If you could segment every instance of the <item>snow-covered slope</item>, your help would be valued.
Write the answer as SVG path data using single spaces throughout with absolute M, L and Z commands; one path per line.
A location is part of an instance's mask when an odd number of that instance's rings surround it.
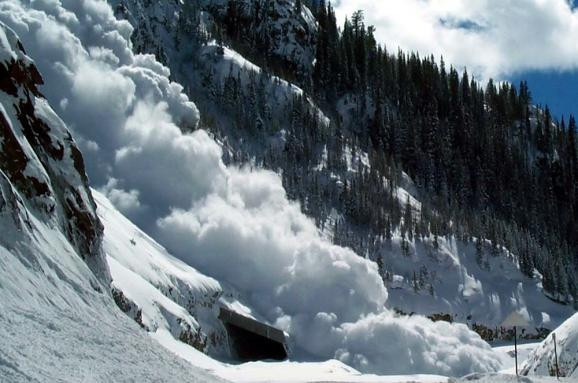
M 490 340 L 503 337 L 508 338 L 512 336 L 507 334 L 511 329 L 500 329 L 501 322 L 515 310 L 525 317 L 530 326 L 523 329 L 522 337 L 531 338 L 538 336 L 544 329 L 554 329 L 575 312 L 571 306 L 558 304 L 548 298 L 544 294 L 539 274 L 531 279 L 523 275 L 519 270 L 515 256 L 503 248 L 496 255 L 490 244 L 485 240 L 477 251 L 475 244 L 464 242 L 454 237 L 450 238 L 441 237 L 434 240 L 433 236 L 412 242 L 406 252 L 402 251 L 401 238 L 398 232 L 391 241 L 391 246 L 384 249 L 382 258 L 387 274 L 386 284 L 390 290 L 389 305 L 404 312 L 441 317 L 448 315 L 445 319 L 476 326 Z
M 172 50 L 180 51 L 180 57 L 184 53 L 188 55 L 195 42 L 190 40 L 192 34 L 198 39 L 208 38 L 208 32 L 213 31 L 214 19 L 221 23 L 228 17 L 235 17 L 235 27 L 243 31 L 242 35 L 230 37 L 241 45 L 257 41 L 264 47 L 263 57 L 267 56 L 298 72 L 310 73 L 313 69 L 317 32 L 317 24 L 310 10 L 304 6 L 297 10 L 294 0 L 254 1 L 203 0 L 198 2 L 184 2 L 176 0 L 153 2 L 138 0 L 112 0 L 110 2 L 118 16 L 127 19 L 136 27 L 132 39 L 136 51 L 140 53 L 155 52 L 165 65 L 173 67 L 179 63 L 174 62 L 177 58 Z M 200 17 L 203 21 L 203 28 L 195 29 Z
M 103 246 L 112 279 L 113 295 L 121 308 L 155 338 L 160 338 L 174 342 L 180 341 L 212 356 L 231 358 L 226 330 L 218 317 L 220 307 L 225 307 L 249 317 L 259 317 L 249 308 L 240 302 L 240 297 L 234 290 L 213 279 L 202 274 L 195 269 L 169 254 L 165 249 L 120 213 L 104 195 L 93 189 L 93 195 L 98 206 L 97 213 L 104 226 Z
M 558 369 L 560 376 L 578 379 L 578 314 L 575 314 L 554 331 L 556 338 L 556 345 L 558 356 Z M 531 375 L 556 376 L 556 364 L 553 334 L 550 334 L 530 355 L 524 364 L 521 371 L 523 375 Z
M 0 382 L 167 381 L 213 382 L 218 380 L 176 358 L 147 336 L 137 325 L 118 310 L 108 290 L 109 275 L 101 245 L 102 226 L 95 213 L 96 207 L 87 184 L 82 157 L 64 124 L 51 108 L 38 89 L 42 79 L 34 64 L 25 54 L 22 46 L 14 32 L 0 23 L 0 339 Z
M 226 2 L 217 0 L 183 3 L 174 0 L 154 2 L 138 0 L 109 0 L 118 18 L 129 21 L 134 28 L 131 38 L 136 52 L 152 53 L 171 70 L 171 78 L 182 84 L 189 96 L 202 111 L 204 120 L 223 141 L 245 141 L 246 130 L 249 124 L 257 126 L 255 133 L 263 138 L 265 145 L 248 145 L 247 151 L 249 156 L 256 150 L 262 151 L 280 139 L 279 130 L 289 128 L 287 116 L 291 114 L 295 103 L 303 102 L 304 108 L 319 120 L 320 126 L 327 126 L 329 122 L 327 118 L 302 89 L 278 76 L 271 75 L 230 47 L 219 45 L 209 32 L 219 25 L 218 21 L 227 8 Z M 303 6 L 301 13 L 296 12 L 294 2 L 290 0 L 277 0 L 269 3 L 268 20 L 254 27 L 245 27 L 248 32 L 261 27 L 271 39 L 271 54 L 286 63 L 290 63 L 304 71 L 311 71 L 314 57 L 316 29 L 315 21 L 309 10 Z M 248 1 L 238 1 L 237 4 L 244 19 L 253 20 L 250 14 L 251 6 Z M 239 120 L 240 109 L 250 114 L 249 121 Z
M 216 25 L 223 26 L 228 1 L 207 0 L 189 9 L 174 1 L 146 2 L 139 0 L 115 0 L 109 2 L 118 6 L 117 16 L 129 20 L 135 28 L 133 39 L 137 50 L 156 54 L 165 60 L 175 78 L 182 82 L 187 92 L 201 110 L 206 126 L 224 143 L 226 160 L 262 164 L 271 158 L 269 165 L 274 170 L 283 169 L 284 184 L 291 195 L 303 195 L 303 205 L 321 205 L 322 209 L 331 210 L 331 199 L 342 198 L 344 185 L 351 184 L 353 174 L 370 173 L 368 153 L 348 147 L 340 154 L 345 165 L 341 171 L 329 170 L 327 164 L 331 149 L 326 142 L 302 142 L 320 137 L 322 133 L 294 144 L 296 136 L 303 137 L 309 133 L 294 128 L 295 100 L 303 95 L 311 111 L 321 119 L 319 133 L 328 125 L 328 120 L 302 89 L 278 77 L 264 75 L 264 71 L 245 57 L 229 47 L 219 46 L 208 33 Z M 496 327 L 514 310 L 526 316 L 530 324 L 523 336 L 536 337 L 557 326 L 573 311 L 572 307 L 561 305 L 545 297 L 539 275 L 529 279 L 518 270 L 516 255 L 503 248 L 497 253 L 487 242 L 481 243 L 479 252 L 472 242 L 453 237 L 411 238 L 403 251 L 401 233 L 397 229 L 389 245 L 375 250 L 369 243 L 358 247 L 382 257 L 389 295 L 388 307 L 407 313 L 416 313 L 439 318 L 444 318 L 474 326 L 489 339 L 510 335 Z M 292 1 L 275 1 L 272 13 L 294 26 L 299 25 L 308 30 L 314 27 L 304 6 L 302 14 L 295 14 Z M 397 194 L 402 207 L 409 194 L 414 207 L 414 219 L 419 220 L 421 204 L 410 180 L 403 180 Z M 309 168 L 293 174 L 288 166 L 279 161 L 292 161 L 291 157 L 283 155 L 294 150 L 299 157 L 305 152 L 313 152 L 314 162 L 306 164 Z M 326 221 L 316 222 L 330 232 L 344 216 L 344 212 L 333 210 Z M 347 116 L 356 102 L 338 105 L 343 127 L 348 125 Z M 300 51 L 315 48 L 311 42 L 294 40 L 289 35 L 290 47 L 296 41 Z M 250 19 L 248 2 L 238 1 L 242 17 Z M 363 239 L 365 234 L 352 227 L 343 232 Z M 299 190 L 288 190 L 297 182 L 291 179 L 309 179 L 311 183 L 301 182 Z M 338 242 L 351 247 L 357 238 L 349 240 L 342 235 Z M 200 31 L 188 31 L 184 26 L 201 25 Z M 315 197 L 325 199 L 322 204 Z
M 15 0 L 0 2 L 0 19 L 18 30 L 30 54 L 47 77 L 43 89 L 52 105 L 56 105 L 84 149 L 93 186 L 104 191 L 116 206 L 179 259 L 212 277 L 231 285 L 245 297 L 251 308 L 269 322 L 290 334 L 296 354 L 301 358 L 335 359 L 366 372 L 393 373 L 417 372 L 459 375 L 474 371 L 492 371 L 500 368 L 500 360 L 486 343 L 464 326 L 433 322 L 423 317 L 401 317 L 385 307 L 387 294 L 375 265 L 347 248 L 333 245 L 320 234 L 313 221 L 302 214 L 299 205 L 289 200 L 279 176 L 267 171 L 227 167 L 222 160 L 223 149 L 204 130 L 195 130 L 200 114 L 183 91 L 183 87 L 169 80 L 170 71 L 151 56 L 132 54 L 129 38 L 132 29 L 127 22 L 117 20 L 107 2 L 97 0 L 25 3 Z M 140 319 L 158 339 L 163 334 L 173 340 L 182 333 L 197 336 L 197 324 L 205 330 L 204 319 L 189 317 L 190 311 L 174 296 L 170 303 L 162 287 L 133 265 L 113 256 L 118 265 L 116 286 L 126 289 L 120 302 L 134 318 Z M 203 289 L 179 290 L 187 299 Z M 138 300 L 142 308 L 133 303 Z

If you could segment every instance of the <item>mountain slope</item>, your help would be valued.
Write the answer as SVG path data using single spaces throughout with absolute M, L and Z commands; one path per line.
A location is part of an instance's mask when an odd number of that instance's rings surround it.
M 62 231 L 77 250 L 103 279 L 107 277 L 100 249 L 100 241 L 102 234 L 102 227 L 96 216 L 96 207 L 88 189 L 88 183 L 81 154 L 63 123 L 50 107 L 37 88 L 44 82 L 32 61 L 26 56 L 22 47 L 15 34 L 3 28 L 2 64 L 0 68 L 2 99 L 2 119 L 0 120 L 3 137 L 0 159 L 3 166 L 3 182 L 6 186 L 6 199 L 16 201 L 15 205 L 22 203 L 34 210 L 39 219 Z M 19 202 L 17 195 L 25 199 Z
M 82 157 L 64 124 L 51 108 L 38 90 L 42 78 L 12 30 L 0 23 L 0 231 L 0 336 L 2 340 L 0 351 L 0 380 L 14 382 L 136 381 L 168 381 L 213 382 L 218 380 L 176 358 L 143 333 L 136 324 L 119 311 L 108 291 L 109 275 L 101 243 L 103 228 L 96 215 L 96 207 L 87 184 Z
M 183 342 L 209 355 L 228 359 L 232 357 L 227 333 L 223 324 L 218 318 L 220 307 L 225 307 L 249 317 L 259 317 L 250 308 L 240 302 L 240 296 L 231 287 L 224 287 L 222 283 L 208 277 L 171 255 L 160 245 L 121 214 L 104 195 L 97 191 L 92 190 L 98 207 L 97 213 L 104 226 L 103 246 L 111 273 L 113 293 L 118 305 L 154 338 L 160 338 L 174 342 Z
M 387 294 L 375 264 L 344 247 L 333 245 L 287 196 L 280 177 L 274 172 L 226 165 L 222 160 L 223 149 L 205 130 L 197 129 L 199 111 L 183 92 L 185 87 L 170 81 L 171 72 L 152 56 L 132 53 L 129 39 L 132 29 L 128 22 L 115 19 L 112 9 L 102 0 L 23 3 L 17 0 L 0 2 L 0 18 L 19 32 L 30 54 L 46 77 L 42 90 L 70 127 L 84 152 L 92 185 L 105 193 L 117 207 L 179 259 L 208 275 L 232 286 L 245 298 L 251 308 L 268 322 L 289 333 L 297 358 L 336 359 L 362 370 L 384 373 L 427 372 L 460 375 L 473 371 L 493 371 L 500 367 L 500 359 L 482 339 L 464 326 L 433 322 L 417 315 L 410 318 L 397 315 L 385 306 Z M 192 312 L 148 275 L 121 257 L 112 257 L 112 272 L 117 272 L 115 286 L 126 289 L 117 300 L 129 315 L 146 326 L 157 340 L 159 334 L 194 340 L 199 334 Z M 121 249 L 131 246 L 141 250 L 139 238 L 129 238 L 112 236 L 111 243 Z M 204 289 L 183 287 L 178 290 L 187 299 Z M 392 338 L 404 343 L 403 353 L 396 347 L 383 348 Z M 202 332 L 210 330 L 201 314 L 195 319 Z M 268 78 L 274 89 L 288 89 L 279 79 Z
M 234 15 L 226 14 L 224 2 L 206 1 L 188 8 L 169 1 L 150 3 L 133 0 L 110 2 L 117 6 L 117 17 L 129 20 L 136 29 L 132 38 L 137 50 L 156 54 L 170 66 L 172 77 L 179 80 L 201 111 L 201 126 L 209 130 L 223 143 L 225 162 L 269 168 L 281 174 L 288 197 L 301 203 L 301 210 L 313 219 L 325 236 L 337 244 L 349 247 L 377 262 L 390 295 L 389 307 L 407 313 L 414 313 L 466 323 L 475 328 L 488 339 L 510 336 L 507 329 L 497 328 L 505 317 L 515 310 L 523 313 L 532 325 L 523 336 L 536 337 L 554 328 L 574 312 L 572 305 L 561 305 L 553 301 L 551 273 L 541 274 L 528 269 L 528 257 L 539 259 L 546 250 L 535 238 L 515 227 L 516 231 L 483 212 L 476 214 L 461 211 L 459 207 L 433 208 L 436 198 L 420 178 L 417 185 L 390 156 L 410 156 L 414 164 L 422 160 L 423 171 L 435 161 L 422 158 L 423 151 L 408 144 L 401 148 L 401 142 L 414 133 L 413 140 L 435 145 L 445 141 L 446 147 L 434 156 L 444 155 L 444 167 L 435 174 L 452 174 L 439 182 L 446 185 L 459 177 L 465 165 L 449 159 L 446 154 L 452 144 L 446 122 L 431 118 L 433 126 L 445 126 L 435 133 L 425 130 L 421 136 L 406 127 L 428 125 L 430 108 L 410 113 L 403 109 L 412 107 L 413 97 L 422 105 L 432 101 L 433 96 L 413 83 L 406 99 L 394 100 L 397 94 L 392 90 L 388 101 L 382 100 L 383 114 L 377 113 L 375 93 L 343 88 L 336 100 L 328 100 L 332 82 L 345 81 L 343 75 L 332 77 L 327 56 L 315 69 L 327 84 L 308 92 L 272 74 L 277 72 L 274 66 L 265 69 L 253 63 L 263 63 L 263 52 L 247 49 L 245 57 L 233 49 L 256 39 L 249 33 L 240 37 L 232 31 L 224 47 L 211 39 L 210 31 L 226 30 Z M 381 77 L 373 85 L 384 83 L 394 90 L 401 70 L 413 70 L 415 79 L 438 68 L 432 63 L 417 63 L 414 56 L 411 68 L 405 68 L 407 58 L 384 57 Z M 314 49 L 319 57 L 342 49 L 323 41 L 321 47 L 303 40 L 301 50 Z M 273 8 L 272 13 L 287 15 L 298 24 L 302 17 L 289 11 L 296 3 L 286 2 L 281 9 Z M 530 130 L 536 130 L 544 116 L 532 107 L 528 115 Z M 248 2 L 226 2 L 240 5 L 246 23 L 251 26 L 257 18 L 250 15 Z M 318 20 L 331 36 L 331 16 L 318 9 Z M 550 265 L 560 270 L 573 267 L 557 256 Z M 467 82 L 464 92 L 471 92 L 471 98 L 479 97 L 474 89 Z M 350 39 L 360 39 L 366 31 L 355 34 L 350 29 Z M 372 122 L 377 116 L 386 120 L 378 128 Z M 370 129 L 384 129 L 388 129 L 370 137 Z M 380 153 L 385 141 L 392 145 Z M 484 132 L 488 128 L 483 125 L 477 131 Z M 332 43 L 354 44 L 345 40 Z M 567 295 L 556 300 L 573 299 Z M 452 70 L 452 82 L 458 73 Z M 377 150 L 372 141 L 379 143 Z
M 0 350 L 0 372 L 11 380 L 215 380 L 173 355 L 195 364 L 220 365 L 198 351 L 227 357 L 225 333 L 216 318 L 219 305 L 229 306 L 286 330 L 297 359 L 336 359 L 367 373 L 433 373 L 458 376 L 475 371 L 496 371 L 501 361 L 485 342 L 463 324 L 435 323 L 422 316 L 395 313 L 396 304 L 411 308 L 420 300 L 434 303 L 423 310 L 458 311 L 457 320 L 466 321 L 472 303 L 479 305 L 474 318 L 494 325 L 509 309 L 525 310 L 534 324 L 555 323 L 561 314 L 550 301 L 528 302 L 541 293 L 540 276 L 522 277 L 511 251 L 495 242 L 476 239 L 477 248 L 459 227 L 444 233 L 445 222 L 439 212 L 428 208 L 411 179 L 388 164 L 348 125 L 346 133 L 338 126 L 368 117 L 363 95 L 346 95 L 334 126 L 302 89 L 259 68 L 233 50 L 202 40 L 191 41 L 191 50 L 170 50 L 172 76 L 184 80 L 184 87 L 170 80 L 171 71 L 150 55 L 132 53 L 129 39 L 133 30 L 127 21 L 115 20 L 112 9 L 102 0 L 39 2 L 1 1 L 0 19 L 18 30 L 43 73 L 48 73 L 45 84 L 11 31 L 1 34 L 3 68 L 2 96 L 2 227 L 9 235 L 1 238 L 0 277 L 2 334 L 9 346 Z M 121 13 L 146 23 L 144 38 L 165 28 L 161 41 L 150 36 L 150 48 L 162 59 L 160 48 L 174 38 L 188 36 L 190 25 L 219 29 L 206 12 L 185 7 L 181 1 L 152 2 L 134 0 Z M 184 90 L 198 98 L 206 123 L 213 118 L 212 133 L 231 140 L 225 147 L 228 161 L 246 160 L 257 168 L 227 166 L 222 159 L 224 147 L 198 126 L 200 115 Z M 64 125 L 40 92 L 57 108 L 85 152 L 92 185 L 102 191 L 93 201 L 78 149 Z M 278 1 L 272 11 L 299 19 L 309 15 L 297 2 Z M 184 33 L 175 33 L 165 11 L 184 18 Z M 512 275 L 501 286 L 491 269 Z M 58 369 L 63 363 L 73 371 L 63 378 Z M 367 234 L 367 228 L 383 230 L 377 238 Z M 400 298 L 391 300 L 382 280 Z M 282 176 L 260 169 L 263 164 L 281 172 Z M 116 208 L 131 217 L 143 231 L 124 218 Z M 362 250 L 359 254 L 327 239 Z M 300 20 L 289 19 L 289 27 L 299 27 Z M 194 267 L 214 278 L 202 276 Z

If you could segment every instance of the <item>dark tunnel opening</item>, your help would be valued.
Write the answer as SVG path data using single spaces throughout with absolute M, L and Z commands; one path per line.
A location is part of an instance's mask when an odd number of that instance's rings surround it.
M 264 360 L 285 360 L 288 356 L 284 345 L 276 341 L 228 323 L 226 326 L 230 341 L 231 351 L 235 357 L 244 362 Z
M 225 326 L 228 334 L 231 354 L 242 362 L 264 360 L 284 360 L 288 358 L 288 353 L 286 347 L 286 337 L 284 332 L 267 324 L 252 318 L 237 313 L 229 309 L 221 307 L 219 317 Z

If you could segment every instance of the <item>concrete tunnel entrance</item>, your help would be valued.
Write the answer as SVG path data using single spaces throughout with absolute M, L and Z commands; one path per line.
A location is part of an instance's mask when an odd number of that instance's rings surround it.
M 268 325 L 244 316 L 225 308 L 221 308 L 219 318 L 225 326 L 228 334 L 231 353 L 244 362 L 270 359 L 271 360 L 284 360 L 288 357 L 284 332 Z

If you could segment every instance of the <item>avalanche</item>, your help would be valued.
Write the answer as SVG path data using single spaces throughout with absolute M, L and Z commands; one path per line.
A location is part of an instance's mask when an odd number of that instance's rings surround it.
M 221 20 L 224 4 L 221 0 L 206 0 L 201 3 L 149 2 L 138 0 L 111 0 L 117 17 L 128 20 L 135 29 L 131 37 L 136 51 L 153 53 L 170 67 L 171 77 L 180 81 L 203 115 L 203 123 L 223 144 L 223 157 L 226 162 L 257 164 L 281 173 L 287 194 L 301 201 L 302 207 L 323 231 L 323 235 L 341 244 L 345 244 L 381 263 L 381 273 L 389 290 L 388 307 L 404 312 L 445 318 L 477 327 L 487 340 L 507 336 L 507 331 L 498 327 L 513 310 L 522 313 L 531 324 L 522 335 L 528 338 L 537 337 L 562 323 L 575 310 L 547 298 L 540 273 L 530 278 L 519 270 L 517 249 L 496 248 L 487 240 L 475 245 L 476 239 L 460 235 L 416 236 L 408 241 L 403 239 L 402 228 L 393 228 L 390 241 L 380 237 L 380 228 L 372 232 L 352 217 L 352 212 L 364 210 L 367 204 L 377 209 L 389 205 L 387 193 L 392 175 L 379 170 L 379 163 L 363 144 L 355 145 L 357 133 L 347 135 L 364 124 L 358 123 L 359 103 L 355 94 L 345 94 L 336 105 L 342 129 L 337 129 L 309 97 L 302 89 L 263 70 L 245 57 L 260 63 L 264 52 L 240 54 L 227 46 L 221 46 L 206 32 L 227 25 Z M 427 226 L 428 204 L 423 212 L 421 200 L 428 197 L 402 172 L 399 186 L 392 196 L 398 200 L 401 210 L 408 201 L 413 211 L 412 217 Z M 303 26 L 307 36 L 316 26 L 307 21 L 308 10 L 298 14 L 292 1 L 275 1 L 271 11 L 271 19 L 290 19 Z M 250 23 L 249 34 L 253 31 L 253 23 L 260 17 L 247 15 L 248 3 L 240 0 L 243 22 Z M 291 46 L 298 42 L 290 37 L 272 42 L 274 47 Z M 317 122 L 303 122 L 295 115 L 318 116 Z M 369 188 L 377 195 L 385 194 L 385 200 L 364 194 Z M 369 215 L 366 210 L 358 217 L 362 222 Z M 301 41 L 303 51 L 312 45 Z M 537 124 L 535 117 L 530 117 L 531 124 Z M 323 105 L 329 112 L 332 106 Z
M 465 326 L 432 322 L 422 317 L 398 317 L 384 307 L 388 296 L 375 265 L 346 248 L 333 246 L 321 237 L 313 223 L 300 212 L 299 206 L 288 200 L 279 177 L 273 173 L 224 166 L 221 147 L 204 131 L 182 132 L 197 127 L 198 111 L 182 92 L 183 88 L 169 80 L 169 71 L 149 55 L 133 55 L 129 40 L 130 24 L 116 20 L 108 3 L 96 0 L 26 1 L 6 0 L 0 4 L 0 20 L 15 30 L 45 78 L 45 84 L 40 88 L 71 129 L 86 156 L 91 184 L 106 193 L 123 212 L 183 261 L 239 291 L 256 313 L 292 335 L 296 357 L 335 358 L 360 370 L 379 373 L 434 373 L 459 376 L 474 371 L 495 371 L 501 363 L 489 346 Z M 142 324 L 152 331 L 163 331 L 179 338 L 182 331 L 196 333 L 203 324 L 202 313 L 196 318 L 164 298 L 166 291 L 144 269 L 123 257 L 108 256 L 114 286 L 143 307 Z M 104 348 L 131 348 L 125 355 L 146 365 L 157 352 L 161 362 L 181 364 L 181 361 L 166 362 L 167 355 L 159 351 L 146 351 L 149 343 L 140 335 L 129 341 L 134 332 L 125 320 L 109 330 L 104 337 L 79 337 L 66 346 L 65 360 L 73 350 L 98 356 L 109 368 L 122 368 L 127 359 L 120 359 L 115 367 Z M 119 315 L 104 303 L 109 299 L 92 292 L 70 302 L 58 292 L 68 290 L 60 284 L 76 285 L 68 267 L 53 275 L 53 287 L 29 283 L 28 288 L 50 292 L 67 302 L 49 315 L 56 321 L 62 306 L 71 309 L 70 320 L 89 324 L 101 317 L 104 323 Z M 9 326 L 2 326 L 2 331 L 12 332 L 10 353 L 17 353 L 17 338 L 32 341 L 35 333 L 50 350 L 52 358 L 58 358 L 59 342 L 54 342 L 54 337 L 37 333 L 52 331 L 39 323 L 20 328 L 8 316 Z M 14 296 L 7 312 L 26 312 L 27 299 Z M 190 288 L 190 296 L 219 288 L 215 281 L 203 278 L 203 289 Z M 50 243 L 32 246 L 28 254 L 37 254 Z M 173 259 L 156 265 L 161 269 L 177 265 Z M 11 291 L 18 291 L 18 281 L 9 284 Z M 6 282 L 13 266 L 5 265 Z M 60 262 L 55 250 L 50 262 Z M 180 283 L 178 278 L 169 277 L 170 284 Z M 94 346 L 83 348 L 82 338 Z M 114 254 L 114 241 L 110 241 L 109 250 Z M 22 371 L 32 371 L 28 361 Z M 175 275 L 168 269 L 159 275 Z M 64 330 L 64 340 L 72 336 Z M 37 309 L 44 303 L 34 302 Z

